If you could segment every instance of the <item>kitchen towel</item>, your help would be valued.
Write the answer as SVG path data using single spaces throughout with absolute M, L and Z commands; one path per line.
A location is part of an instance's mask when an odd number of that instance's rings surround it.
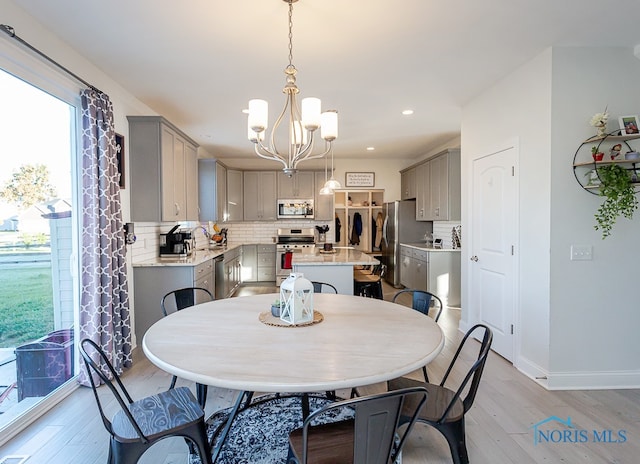
M 281 262 L 281 265 L 282 269 L 292 269 L 292 258 L 293 252 L 289 251 L 288 251 L 282 254 Z

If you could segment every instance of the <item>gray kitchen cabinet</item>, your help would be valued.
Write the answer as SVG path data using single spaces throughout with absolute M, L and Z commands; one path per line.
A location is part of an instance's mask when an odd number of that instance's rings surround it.
M 460 150 L 447 150 L 447 151 L 433 158 L 429 162 L 430 166 L 429 199 L 429 208 L 427 216 L 427 220 L 440 221 L 446 221 L 459 220 L 461 217 L 461 199 Z
M 298 171 L 290 177 L 280 170 L 277 177 L 278 191 L 278 199 L 310 199 L 314 198 L 314 171 Z
M 276 279 L 276 246 L 271 244 L 259 244 L 257 247 L 257 280 L 260 282 L 274 282 Z
M 242 282 L 256 282 L 258 279 L 258 258 L 257 245 L 242 245 L 242 274 L 241 278 Z
M 240 284 L 242 277 L 242 247 L 236 247 L 229 251 L 224 253 L 224 294 L 225 298 L 231 297 Z
M 228 216 L 227 205 L 227 168 L 222 164 L 216 161 L 216 181 L 215 185 L 216 193 L 216 213 L 215 220 L 219 222 L 226 222 Z
M 237 170 L 227 169 L 226 185 L 227 187 L 227 221 L 242 221 L 244 213 L 243 208 L 243 171 Z
M 461 200 L 460 151 L 456 149 L 449 149 L 420 164 L 415 167 L 416 189 L 416 221 L 446 221 L 461 220 Z
M 242 282 L 270 282 L 275 281 L 275 262 L 276 250 L 275 245 L 269 244 L 260 244 L 256 245 L 243 245 L 242 250 Z
M 333 201 L 334 195 L 320 195 L 319 190 L 325 185 L 325 171 L 317 171 L 314 173 L 315 179 L 314 202 L 314 208 L 315 220 L 324 221 L 329 221 L 333 219 Z M 333 229 L 332 225 L 329 226 Z
M 198 220 L 197 144 L 169 122 L 160 116 L 128 116 L 129 126 L 129 160 L 131 197 L 131 220 L 151 222 Z
M 276 203 L 277 183 L 275 171 L 244 171 L 243 176 L 244 221 L 259 220 L 276 220 Z
M 401 245 L 400 250 L 401 264 L 400 283 L 407 288 L 426 291 L 427 289 L 428 253 L 424 250 L 419 250 Z
M 134 296 L 135 333 L 138 344 L 141 344 L 144 334 L 152 325 L 163 317 L 160 302 L 163 296 L 171 291 L 181 288 L 196 286 L 201 286 L 211 291 L 215 296 L 213 261 L 209 260 L 196 266 L 146 266 L 133 268 Z
M 430 162 L 425 162 L 415 167 L 416 195 L 416 221 L 426 221 L 428 217 L 430 206 L 430 188 L 429 184 L 430 180 Z
M 416 198 L 416 168 L 412 167 L 401 171 L 401 200 L 407 200 Z

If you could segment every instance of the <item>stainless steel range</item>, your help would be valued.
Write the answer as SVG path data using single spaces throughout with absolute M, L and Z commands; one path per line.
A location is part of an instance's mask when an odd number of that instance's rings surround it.
M 288 277 L 292 270 L 291 260 L 293 253 L 313 252 L 315 247 L 315 232 L 313 228 L 296 228 L 294 229 L 278 229 L 277 233 L 276 258 L 276 285 L 280 286 L 281 283 Z

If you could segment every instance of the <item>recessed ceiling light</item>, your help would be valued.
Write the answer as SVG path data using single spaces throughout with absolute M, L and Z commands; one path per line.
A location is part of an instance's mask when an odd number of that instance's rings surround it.
M 402 113 L 404 115 L 411 115 L 415 112 L 414 111 L 410 109 L 405 109 L 407 110 L 403 110 Z
M 241 111 L 245 114 L 249 114 L 249 109 L 246 108 Z
M 367 147 L 366 150 L 369 151 L 374 151 L 375 149 L 375 147 L 369 146 L 371 147 Z

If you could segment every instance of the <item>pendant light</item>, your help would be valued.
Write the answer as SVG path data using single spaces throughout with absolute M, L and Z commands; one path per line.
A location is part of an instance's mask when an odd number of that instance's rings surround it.
M 331 155 L 331 178 L 327 181 L 325 183 L 324 188 L 328 188 L 329 189 L 333 192 L 333 190 L 339 189 L 341 188 L 341 184 L 334 178 L 334 162 L 333 147 L 331 144 L 329 148 L 330 149 Z

